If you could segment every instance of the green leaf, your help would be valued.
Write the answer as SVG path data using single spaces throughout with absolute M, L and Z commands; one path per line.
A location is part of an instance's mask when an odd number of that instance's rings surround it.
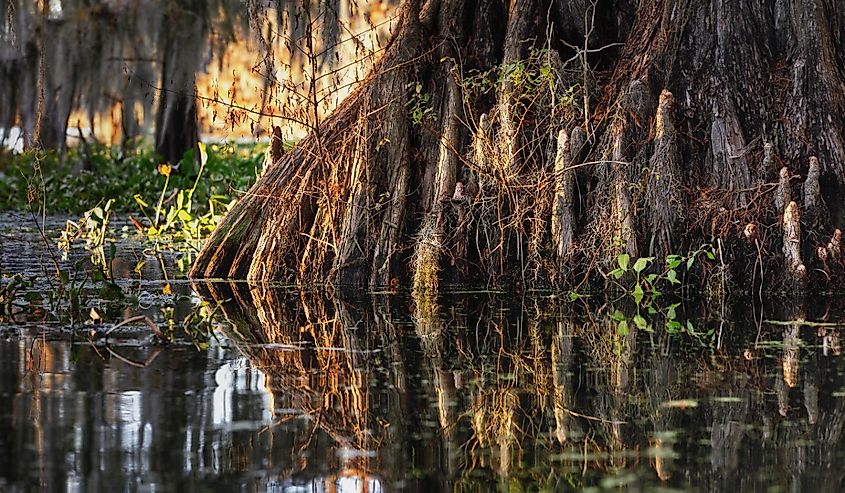
M 635 315 L 632 320 L 638 329 L 644 329 L 648 327 L 648 324 L 645 318 L 640 315 Z
M 671 333 L 675 333 L 679 331 L 682 327 L 682 326 L 679 321 L 673 320 L 669 320 L 666 325 L 667 331 Z
M 640 303 L 644 297 L 644 292 L 640 284 L 638 283 L 637 283 L 632 293 L 632 295 L 636 303 Z
M 677 278 L 677 272 L 674 270 L 669 270 L 666 275 L 667 280 L 672 284 L 680 284 L 680 282 Z
M 627 271 L 628 269 L 629 264 L 630 260 L 630 255 L 626 253 L 618 254 L 617 261 L 620 269 L 624 270 L 622 271 Z
M 183 221 L 183 222 L 187 222 L 191 221 L 192 217 L 190 213 L 183 209 L 179 209 L 178 215 L 179 219 Z
M 619 279 L 624 275 L 624 271 L 620 268 L 616 268 L 611 271 L 610 274 L 612 276 L 616 279 L 618 280 Z
M 617 309 L 611 314 L 611 318 L 616 321 L 622 321 L 626 319 L 625 315 L 618 309 Z
M 43 301 L 43 298 L 41 294 L 36 292 L 27 292 L 24 296 L 25 300 L 31 303 L 39 303 Z
M 695 261 L 695 255 L 691 256 L 687 259 L 687 263 L 686 265 L 688 271 L 691 268 Z
M 634 271 L 638 274 L 648 267 L 648 266 L 652 261 L 654 257 L 645 257 L 637 259 L 633 267 Z
M 667 310 L 666 315 L 669 320 L 674 320 L 677 318 L 676 309 L 679 304 L 674 304 L 670 306 L 669 306 Z
M 629 329 L 628 324 L 626 320 L 620 320 L 617 326 L 617 333 L 620 335 L 626 335 L 629 333 Z
M 116 301 L 124 299 L 125 295 L 119 286 L 110 282 L 105 284 L 100 288 L 99 293 L 100 298 L 107 301 Z
M 653 273 L 648 275 L 644 278 L 648 281 L 648 283 L 653 285 L 658 276 L 657 274 L 653 274 Z
M 711 251 L 707 251 L 706 254 L 707 258 L 711 260 L 715 260 L 715 254 Z

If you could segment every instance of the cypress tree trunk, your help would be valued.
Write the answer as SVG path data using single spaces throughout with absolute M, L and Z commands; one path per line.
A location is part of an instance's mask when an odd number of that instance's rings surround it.
M 196 92 L 196 74 L 202 65 L 206 34 L 204 2 L 195 2 L 170 3 L 164 17 L 165 29 L 160 33 L 159 50 L 162 58 L 161 73 L 161 89 L 156 117 L 155 134 L 155 150 L 166 162 L 177 163 L 187 150 L 194 148 L 199 140 Z
M 707 243 L 719 244 L 722 273 L 749 280 L 762 263 L 768 288 L 842 285 L 840 244 L 845 180 L 845 6 L 833 0 L 750 0 L 741 6 L 721 0 L 607 1 L 600 6 L 579 0 L 513 0 L 506 6 L 487 0 L 407 0 L 395 36 L 367 79 L 320 127 L 277 161 L 230 213 L 201 252 L 191 274 L 197 277 L 379 286 L 412 280 L 417 290 L 436 292 L 440 283 L 457 281 L 532 286 L 581 284 L 584 279 L 601 280 L 621 252 L 640 257 L 684 253 Z M 778 172 L 786 167 L 786 181 L 778 187 Z

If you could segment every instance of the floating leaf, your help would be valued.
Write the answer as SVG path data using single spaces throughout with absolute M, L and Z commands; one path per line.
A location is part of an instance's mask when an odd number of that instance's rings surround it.
M 125 295 L 122 290 L 116 283 L 108 282 L 101 287 L 98 294 L 103 300 L 108 301 L 119 301 L 125 299 Z
M 740 403 L 744 400 L 738 397 L 729 396 L 725 396 L 723 397 L 715 397 L 712 399 L 714 402 L 725 403 Z
M 690 408 L 694 408 L 698 406 L 698 401 L 693 399 L 683 399 L 679 400 L 672 400 L 663 402 L 659 407 L 666 408 L 678 408 L 683 409 Z

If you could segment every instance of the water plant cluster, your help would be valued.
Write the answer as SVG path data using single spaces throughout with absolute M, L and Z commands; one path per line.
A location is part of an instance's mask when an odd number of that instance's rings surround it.
M 80 215 L 93 207 L 113 199 L 113 210 L 123 213 L 139 214 L 136 197 L 155 202 L 167 182 L 167 187 L 164 204 L 170 205 L 180 190 L 194 189 L 193 197 L 198 212 L 205 213 L 212 198 L 234 198 L 237 191 L 246 191 L 254 181 L 263 159 L 263 145 L 210 144 L 206 146 L 207 161 L 202 163 L 193 150 L 186 152 L 179 162 L 171 166 L 167 175 L 159 173 L 161 161 L 149 146 L 139 144 L 120 146 L 91 145 L 68 148 L 65 152 L 55 149 L 25 151 L 18 154 L 0 153 L 0 210 L 25 212 L 29 210 L 28 190 L 32 184 L 37 188 L 43 187 L 44 210 L 49 214 Z
M 0 181 L 0 208 L 28 211 L 48 251 L 53 255 L 43 273 L 49 285 L 45 295 L 37 294 L 39 279 L 16 275 L 4 275 L 0 284 L 0 305 L 7 320 L 21 315 L 73 324 L 123 323 L 126 308 L 137 310 L 147 304 L 142 297 L 158 296 L 166 324 L 152 322 L 147 318 L 134 321 L 146 321 L 157 338 L 167 340 L 181 332 L 209 337 L 214 307 L 192 301 L 192 314 L 176 322 L 171 274 L 183 275 L 190 267 L 197 251 L 237 200 L 239 193 L 249 187 L 261 172 L 262 149 L 244 149 L 236 146 L 199 144 L 196 155 L 189 151 L 178 164 L 161 163 L 151 151 L 141 146 L 133 148 L 99 147 L 73 148 L 63 156 L 56 152 L 32 152 L 6 157 L 0 164 L 0 173 L 13 179 Z M 674 332 L 695 332 L 689 324 L 683 324 L 676 315 L 679 304 L 673 295 L 663 300 L 664 293 L 688 291 L 687 279 L 698 262 L 714 263 L 716 256 L 712 245 L 705 245 L 693 251 L 664 257 L 633 258 L 624 252 L 618 255 L 615 268 L 605 274 L 610 292 L 628 299 L 633 309 L 625 313 L 618 310 L 612 315 L 618 334 L 626 334 L 630 327 L 650 331 L 653 321 L 663 321 Z M 119 242 L 134 242 L 144 247 L 129 270 L 116 275 Z M 70 216 L 56 235 L 37 225 L 45 210 L 48 214 L 66 213 Z M 139 285 L 152 265 L 162 278 L 160 287 L 143 289 Z M 569 297 L 573 302 L 588 294 L 571 291 Z M 127 272 L 135 281 L 126 283 Z
M 236 200 L 239 192 L 250 187 L 260 169 L 262 153 L 253 146 L 248 149 L 232 145 L 199 145 L 196 156 L 189 150 L 177 164 L 162 163 L 148 147 L 89 146 L 70 149 L 63 155 L 57 151 L 42 151 L 0 156 L 0 209 L 17 216 L 25 228 L 9 238 L 8 245 L 37 243 L 42 261 L 21 269 L 0 265 L 0 323 L 36 323 L 56 327 L 87 327 L 92 337 L 101 336 L 126 325 L 127 320 L 147 325 L 157 341 L 169 341 L 185 337 L 202 348 L 211 334 L 211 321 L 214 308 L 172 285 L 189 267 L 194 254 Z M 56 216 L 67 216 L 57 223 Z

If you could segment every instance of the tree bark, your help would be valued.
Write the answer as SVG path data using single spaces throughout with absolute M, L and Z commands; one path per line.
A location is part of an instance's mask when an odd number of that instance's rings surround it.
M 155 136 L 155 152 L 169 163 L 178 163 L 187 151 L 195 148 L 199 140 L 199 135 L 196 94 L 196 73 L 200 69 L 203 58 L 202 51 L 205 45 L 206 31 L 202 2 L 193 1 L 182 4 L 168 6 L 164 21 L 168 28 L 161 35 L 159 52 L 162 56 L 159 103 L 156 115 Z
M 417 289 L 437 289 L 447 269 L 462 265 L 462 283 L 540 285 L 550 278 L 561 287 L 577 285 L 586 277 L 600 283 L 620 253 L 656 257 L 660 267 L 666 254 L 683 254 L 719 240 L 725 263 L 735 278 L 750 277 L 754 266 L 743 254 L 742 232 L 749 225 L 778 226 L 789 204 L 789 232 L 759 237 L 762 261 L 783 274 L 771 287 L 796 284 L 796 257 L 809 279 L 823 272 L 816 251 L 842 227 L 845 178 L 845 6 L 831 0 L 752 0 L 741 6 L 722 0 L 611 1 L 603 13 L 589 2 L 512 0 L 506 9 L 484 0 L 406 1 L 395 36 L 367 79 L 319 128 L 278 161 L 236 206 L 199 255 L 191 276 L 377 286 L 413 280 Z M 428 95 L 429 110 L 421 122 L 408 113 Z M 786 182 L 776 188 L 778 167 L 788 167 Z M 800 191 L 788 171 L 803 178 Z M 579 149 L 571 148 L 578 128 Z

